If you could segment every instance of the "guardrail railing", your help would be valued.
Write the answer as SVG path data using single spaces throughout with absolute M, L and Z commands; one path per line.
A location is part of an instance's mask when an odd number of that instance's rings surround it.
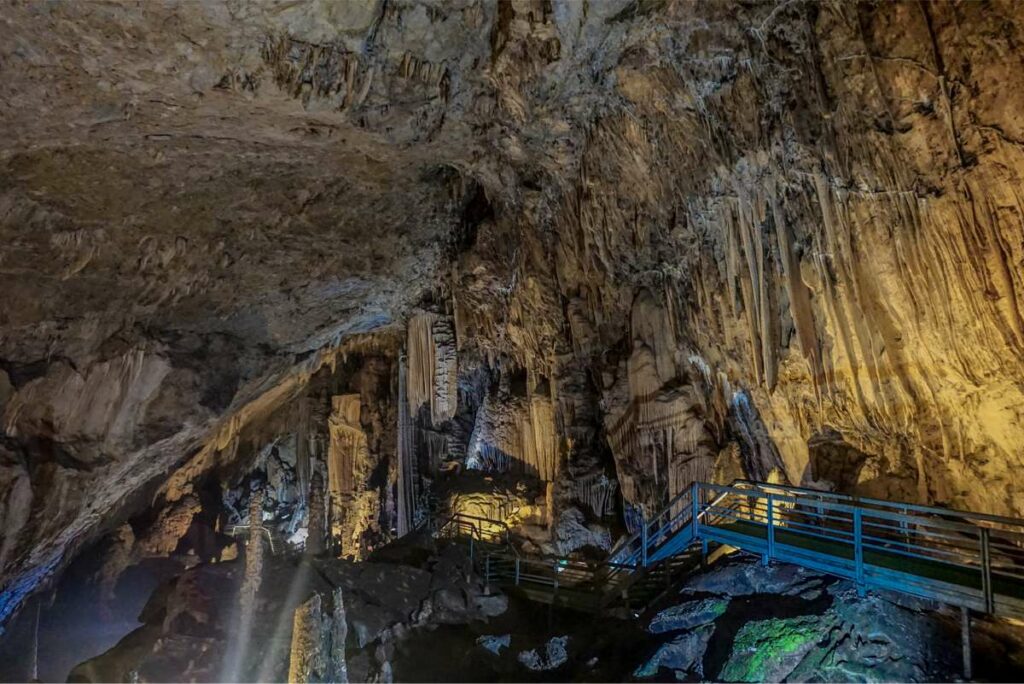
M 706 547 L 709 540 L 760 554 L 765 562 L 775 558 L 853 580 L 861 593 L 870 588 L 888 589 L 998 615 L 1024 616 L 1024 521 L 1006 517 L 857 497 L 790 486 L 737 480 L 727 486 L 696 482 L 673 498 L 661 512 L 643 522 L 639 531 L 614 547 L 606 562 L 592 563 L 564 558 L 520 554 L 512 543 L 511 531 L 502 522 L 461 514 L 450 517 L 438 532 L 469 539 L 471 558 L 477 546 L 485 549 L 475 558 L 487 581 L 560 590 L 584 590 L 594 593 L 602 606 L 664 570 L 652 569 L 699 541 Z
M 762 554 L 764 560 L 776 559 L 803 565 L 853 580 L 861 592 L 870 587 L 894 590 L 995 614 L 1024 615 L 1024 521 L 971 512 L 861 498 L 782 485 L 738 481 L 730 485 L 695 484 L 693 488 L 703 501 L 695 535 Z

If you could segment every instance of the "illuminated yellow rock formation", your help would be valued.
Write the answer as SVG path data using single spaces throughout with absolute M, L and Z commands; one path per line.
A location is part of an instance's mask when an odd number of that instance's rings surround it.
M 423 406 L 428 406 L 433 424 L 441 424 L 455 415 L 457 404 L 457 365 L 454 332 L 450 319 L 432 313 L 420 313 L 410 319 L 408 326 L 408 399 L 411 411 L 415 414 Z
M 289 660 L 288 680 L 289 684 L 304 684 L 315 680 L 315 676 L 324 669 L 321 639 L 322 624 L 321 601 L 320 595 L 316 593 L 313 597 L 295 609 L 293 620 L 291 645 Z
M 364 476 L 363 469 L 368 461 L 367 437 L 360 424 L 361 402 L 359 394 L 333 396 L 332 401 L 333 410 L 329 420 L 330 440 L 328 452 L 328 467 L 330 491 L 332 496 L 340 499 L 343 495 L 350 495 L 355 491 L 357 482 Z

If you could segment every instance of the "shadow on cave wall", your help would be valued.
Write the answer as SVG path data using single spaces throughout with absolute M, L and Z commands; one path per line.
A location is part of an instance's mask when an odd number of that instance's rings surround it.
M 34 660 L 38 661 L 38 679 L 42 681 L 66 681 L 72 668 L 79 663 L 106 651 L 141 624 L 137 618 L 154 590 L 165 580 L 181 572 L 181 562 L 165 558 L 146 559 L 126 570 L 117 583 L 113 600 L 104 600 L 101 587 L 96 578 L 108 550 L 101 542 L 84 551 L 67 569 L 53 590 L 41 593 L 29 601 L 0 637 L 0 682 L 29 682 L 34 676 Z M 34 651 L 37 615 L 38 619 L 38 655 Z

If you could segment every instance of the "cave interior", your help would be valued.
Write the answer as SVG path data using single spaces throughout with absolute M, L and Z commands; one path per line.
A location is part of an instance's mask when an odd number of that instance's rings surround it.
M 0 661 L 0 681 L 151 682 L 176 681 L 1024 681 L 1024 419 L 1024 5 L 1014 0 L 236 0 L 131 2 L 8 0 L 0 8 Z

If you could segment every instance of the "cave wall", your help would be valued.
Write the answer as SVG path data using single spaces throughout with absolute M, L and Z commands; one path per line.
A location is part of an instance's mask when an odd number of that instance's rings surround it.
M 995 86 L 1019 72 L 1020 11 L 1013 3 L 791 3 L 769 5 L 667 3 L 627 28 L 605 83 L 618 95 L 620 108 L 589 120 L 572 174 L 540 168 L 541 182 L 518 187 L 516 209 L 481 229 L 475 255 L 462 257 L 454 295 L 491 344 L 512 348 L 525 362 L 550 362 L 563 334 L 592 372 L 608 376 L 602 398 L 622 411 L 663 410 L 685 442 L 668 459 L 674 463 L 699 445 L 709 463 L 727 425 L 754 416 L 754 430 L 770 438 L 760 471 L 777 466 L 791 483 L 812 482 L 809 442 L 833 432 L 867 458 L 852 489 L 865 494 L 1013 514 L 1022 510 L 1012 473 L 1021 465 L 1023 246 L 1019 187 L 1022 164 L 1019 90 Z M 566 36 L 566 22 L 585 33 L 589 19 L 553 14 L 530 23 L 518 4 L 507 38 L 523 48 L 548 32 Z M 503 97 L 535 97 L 549 81 L 519 65 L 522 81 L 502 81 Z M 637 446 L 617 437 L 621 419 L 610 405 L 608 431 L 619 465 L 634 465 Z M 689 399 L 679 381 L 703 384 Z M 490 292 L 491 305 L 481 310 L 477 290 Z M 631 421 L 643 430 L 652 416 Z M 503 293 L 487 279 L 512 286 Z M 620 348 L 617 366 L 607 356 Z

